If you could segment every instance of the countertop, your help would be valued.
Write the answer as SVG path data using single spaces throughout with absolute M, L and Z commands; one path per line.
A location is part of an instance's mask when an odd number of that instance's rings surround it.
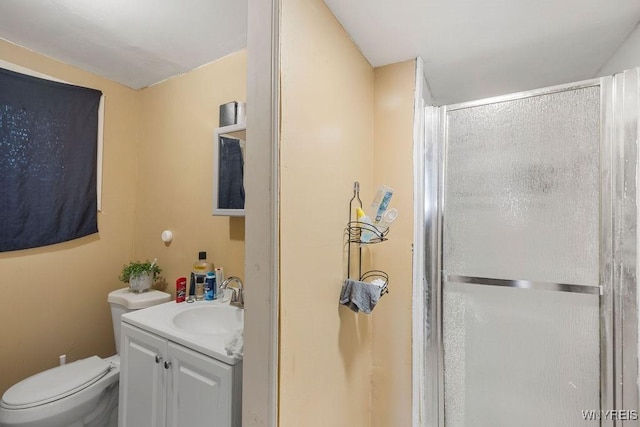
M 124 314 L 121 318 L 122 322 L 135 326 L 216 359 L 230 365 L 239 364 L 241 360 L 228 356 L 225 347 L 225 343 L 232 338 L 237 329 L 243 327 L 244 310 L 215 299 L 214 301 L 198 301 L 191 303 L 184 302 L 178 303 L 173 301 Z M 224 329 L 217 325 L 212 324 L 209 332 L 208 325 L 197 324 L 197 330 L 191 331 L 179 328 L 172 321 L 175 316 L 182 312 L 192 309 L 207 306 L 216 307 L 223 307 L 230 317 L 230 322 L 224 322 L 235 326 L 234 330 L 230 330 L 227 324 Z

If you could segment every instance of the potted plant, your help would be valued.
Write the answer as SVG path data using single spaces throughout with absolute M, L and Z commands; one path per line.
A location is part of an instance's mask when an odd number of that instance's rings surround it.
M 158 278 L 162 270 L 156 263 L 157 259 L 152 262 L 148 261 L 142 262 L 130 262 L 129 265 L 124 265 L 121 273 L 118 279 L 124 283 L 128 283 L 131 291 L 136 292 L 143 292 L 150 288 L 155 280 Z

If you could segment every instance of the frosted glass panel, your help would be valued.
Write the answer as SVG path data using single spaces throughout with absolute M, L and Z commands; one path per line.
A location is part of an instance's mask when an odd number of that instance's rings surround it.
M 597 295 L 579 294 L 451 283 L 446 283 L 443 296 L 444 320 L 443 324 L 445 359 L 445 426 L 450 427 L 568 427 L 585 425 L 581 410 L 599 410 L 599 299 Z
M 590 87 L 447 112 L 443 254 L 444 278 L 451 275 L 599 286 L 600 116 L 600 87 Z M 446 282 L 443 287 L 443 322 L 445 389 L 445 426 L 499 427 L 584 426 L 583 410 L 600 410 L 600 312 L 598 295 L 489 286 Z
M 523 279 L 535 281 L 591 285 L 599 285 L 599 183 L 600 87 L 592 87 L 447 112 L 447 142 L 444 241 L 444 268 L 448 274 L 506 279 Z

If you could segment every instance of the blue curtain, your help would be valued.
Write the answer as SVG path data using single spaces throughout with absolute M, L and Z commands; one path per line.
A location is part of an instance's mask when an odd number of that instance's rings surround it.
M 44 246 L 74 239 L 98 232 L 97 223 L 96 168 L 97 154 L 98 110 L 101 95 L 100 91 L 41 79 L 5 70 L 0 68 L 0 252 Z

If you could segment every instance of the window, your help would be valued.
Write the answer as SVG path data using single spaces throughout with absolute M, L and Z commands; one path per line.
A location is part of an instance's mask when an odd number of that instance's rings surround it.
M 78 238 L 97 232 L 97 197 L 96 192 L 98 113 L 101 91 L 45 80 L 0 68 L 0 252 L 48 245 Z

